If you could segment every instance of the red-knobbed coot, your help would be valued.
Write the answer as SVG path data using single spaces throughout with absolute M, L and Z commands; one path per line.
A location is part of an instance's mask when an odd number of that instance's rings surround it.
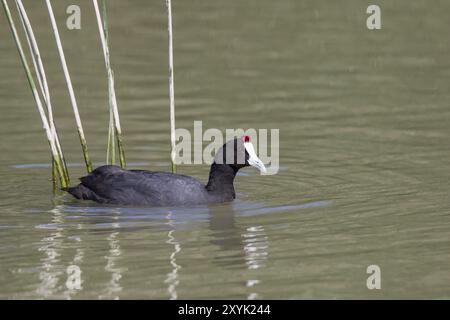
M 233 182 L 239 169 L 251 165 L 264 172 L 266 171 L 264 164 L 257 156 L 248 135 L 228 141 L 216 154 L 210 170 L 209 180 L 206 186 L 199 181 L 189 176 L 164 172 L 154 172 L 142 170 L 125 170 L 117 166 L 109 165 L 101 166 L 85 177 L 80 178 L 81 183 L 77 186 L 63 189 L 78 199 L 91 200 L 101 203 L 125 205 L 172 206 L 178 206 L 217 203 L 232 201 L 235 197 Z

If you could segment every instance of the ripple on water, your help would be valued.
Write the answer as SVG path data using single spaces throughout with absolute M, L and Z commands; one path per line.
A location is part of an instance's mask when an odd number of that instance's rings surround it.
M 50 211 L 54 214 L 59 214 L 64 215 L 65 223 L 50 223 L 35 225 L 39 229 L 52 229 L 69 228 L 82 222 L 85 224 L 83 228 L 96 229 L 109 229 L 119 224 L 121 229 L 140 227 L 161 226 L 166 225 L 169 217 L 172 225 L 183 225 L 208 222 L 211 214 L 220 211 L 228 211 L 238 217 L 247 217 L 272 214 L 285 213 L 285 212 L 319 207 L 324 207 L 332 205 L 333 201 L 325 200 L 309 202 L 296 205 L 267 206 L 262 203 L 247 201 L 240 201 L 238 200 L 230 204 L 192 207 L 190 208 L 168 207 L 146 208 L 120 207 L 90 206 L 78 205 L 59 205 Z M 8 226 L 0 226 L 1 227 L 8 228 Z M 72 220 L 74 223 L 67 223 Z

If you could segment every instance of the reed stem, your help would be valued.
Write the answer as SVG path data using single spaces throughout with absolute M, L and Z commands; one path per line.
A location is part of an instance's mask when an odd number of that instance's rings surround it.
M 46 76 L 38 45 L 30 22 L 21 0 L 16 0 L 16 4 L 20 19 L 22 23 L 31 54 L 32 59 L 38 81 L 39 87 L 41 91 L 47 111 L 48 121 L 54 142 L 63 166 L 63 173 L 68 184 L 70 181 L 67 167 L 63 152 L 57 132 L 53 116 L 53 110 Z
M 176 173 L 175 155 L 175 112 L 174 89 L 174 83 L 173 60 L 173 43 L 172 20 L 172 15 L 171 0 L 166 0 L 166 4 L 168 16 L 168 29 L 169 51 L 169 97 L 170 119 L 171 141 L 171 165 L 172 173 Z
M 58 29 L 50 0 L 46 0 L 46 2 L 53 31 L 59 55 L 65 78 L 75 118 L 77 129 L 82 150 L 85 162 L 87 172 L 90 173 L 92 170 L 92 163 L 89 156 L 88 151 L 86 140 L 78 108 L 77 103 L 74 92 L 70 75 L 68 69 Z
M 60 182 L 62 188 L 69 186 L 65 176 L 64 171 L 62 164 L 62 159 L 61 159 L 55 144 L 55 140 L 48 121 L 34 81 L 22 46 L 8 5 L 6 0 L 2 0 L 2 4 L 17 48 L 19 53 L 20 57 L 30 88 L 36 103 L 36 107 L 41 119 L 44 131 L 46 135 L 50 148 L 55 167 L 58 173 Z
M 52 189 L 54 194 L 56 194 L 57 190 L 57 180 L 58 172 L 56 168 L 55 162 L 52 157 L 51 161 L 52 165 Z
M 116 142 L 115 144 L 116 136 L 116 132 L 114 126 L 114 115 L 113 110 L 110 103 L 110 107 L 109 109 L 110 113 L 109 122 L 108 136 L 107 159 L 107 164 L 115 165 L 116 159 Z M 103 28 L 105 39 L 106 44 L 110 43 L 109 42 L 109 34 L 107 26 L 108 22 L 106 8 L 106 3 L 102 0 L 102 10 L 103 24 Z M 108 86 L 108 91 L 109 91 L 108 95 L 110 96 L 110 86 Z
M 114 113 L 110 112 L 109 126 L 108 135 L 108 141 L 107 152 L 106 163 L 108 164 L 115 165 L 115 161 L 116 157 L 115 152 L 115 134 L 114 123 L 113 114 Z
M 114 116 L 113 109 L 111 103 L 109 103 L 110 107 L 109 110 L 110 114 L 109 121 L 108 135 L 107 158 L 107 164 L 115 165 L 116 157 L 115 151 L 116 149 L 115 143 L 116 137 L 116 132 L 114 128 Z M 109 35 L 107 27 L 108 23 L 107 18 L 106 5 L 104 1 L 102 1 L 102 10 L 103 30 L 106 44 L 110 43 L 109 42 Z M 111 95 L 110 91 L 110 87 L 108 84 L 108 96 Z
M 106 1 L 102 0 L 103 10 L 103 21 L 100 13 L 97 0 L 93 0 L 93 3 L 96 15 L 99 32 L 104 55 L 105 65 L 107 71 L 109 100 L 110 112 L 113 116 L 114 127 L 114 131 L 117 143 L 119 154 L 119 159 L 121 167 L 125 169 L 126 163 L 125 158 L 125 154 L 123 146 L 122 132 L 121 128 L 117 102 L 114 85 L 114 74 L 110 64 L 110 59 L 109 48 L 107 40 L 108 36 L 108 31 L 106 9 Z M 109 149 L 110 144 L 109 142 L 108 147 Z

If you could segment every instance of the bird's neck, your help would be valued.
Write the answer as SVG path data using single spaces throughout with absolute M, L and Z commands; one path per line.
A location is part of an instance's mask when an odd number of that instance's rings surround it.
M 206 188 L 209 193 L 215 195 L 220 195 L 230 200 L 235 199 L 235 193 L 233 183 L 235 177 L 238 170 L 227 164 L 218 164 L 214 162 L 211 166 L 208 183 L 207 182 Z

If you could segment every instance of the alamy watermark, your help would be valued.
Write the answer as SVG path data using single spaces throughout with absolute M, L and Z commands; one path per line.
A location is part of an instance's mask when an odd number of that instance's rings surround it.
M 194 130 L 192 135 L 190 131 L 184 128 L 177 128 L 175 131 L 176 142 L 175 149 L 175 162 L 177 165 L 182 164 L 210 164 L 222 160 L 217 155 L 224 144 L 236 138 L 247 137 L 244 145 L 250 160 L 257 154 L 259 159 L 265 164 L 265 170 L 262 174 L 269 175 L 273 175 L 277 173 L 279 169 L 279 129 L 270 129 L 270 136 L 268 129 L 225 129 L 225 134 L 220 130 L 216 128 L 203 129 L 202 121 L 194 121 Z M 227 160 L 230 156 L 235 151 L 231 147 L 226 154 Z M 237 163 L 245 163 L 245 158 L 239 158 L 240 154 L 237 154 Z M 208 144 L 203 148 L 204 142 Z
M 366 285 L 369 290 L 377 289 L 381 289 L 381 270 L 379 266 L 377 265 L 369 265 L 366 270 L 366 273 L 371 275 L 367 278 Z
M 66 13 L 70 15 L 66 18 L 66 25 L 69 30 L 72 30 L 77 29 L 77 30 L 81 29 L 81 10 L 79 6 L 77 5 L 69 5 L 66 10 Z
M 366 13 L 371 15 L 367 18 L 366 23 L 366 25 L 369 30 L 377 30 L 381 29 L 381 10 L 379 6 L 377 5 L 369 5 L 367 8 Z
M 81 10 L 79 6 L 74 4 L 67 6 L 66 13 L 69 15 L 66 20 L 66 25 L 69 30 L 77 30 L 81 29 Z M 371 15 L 369 15 L 366 20 L 366 25 L 369 30 L 377 30 L 381 29 L 381 8 L 377 5 L 372 4 L 367 7 L 366 13 Z
M 81 283 L 82 285 L 81 274 L 81 269 L 76 265 L 71 265 L 67 267 L 66 272 L 68 277 L 66 283 L 66 287 L 70 290 L 81 290 L 82 288 Z

